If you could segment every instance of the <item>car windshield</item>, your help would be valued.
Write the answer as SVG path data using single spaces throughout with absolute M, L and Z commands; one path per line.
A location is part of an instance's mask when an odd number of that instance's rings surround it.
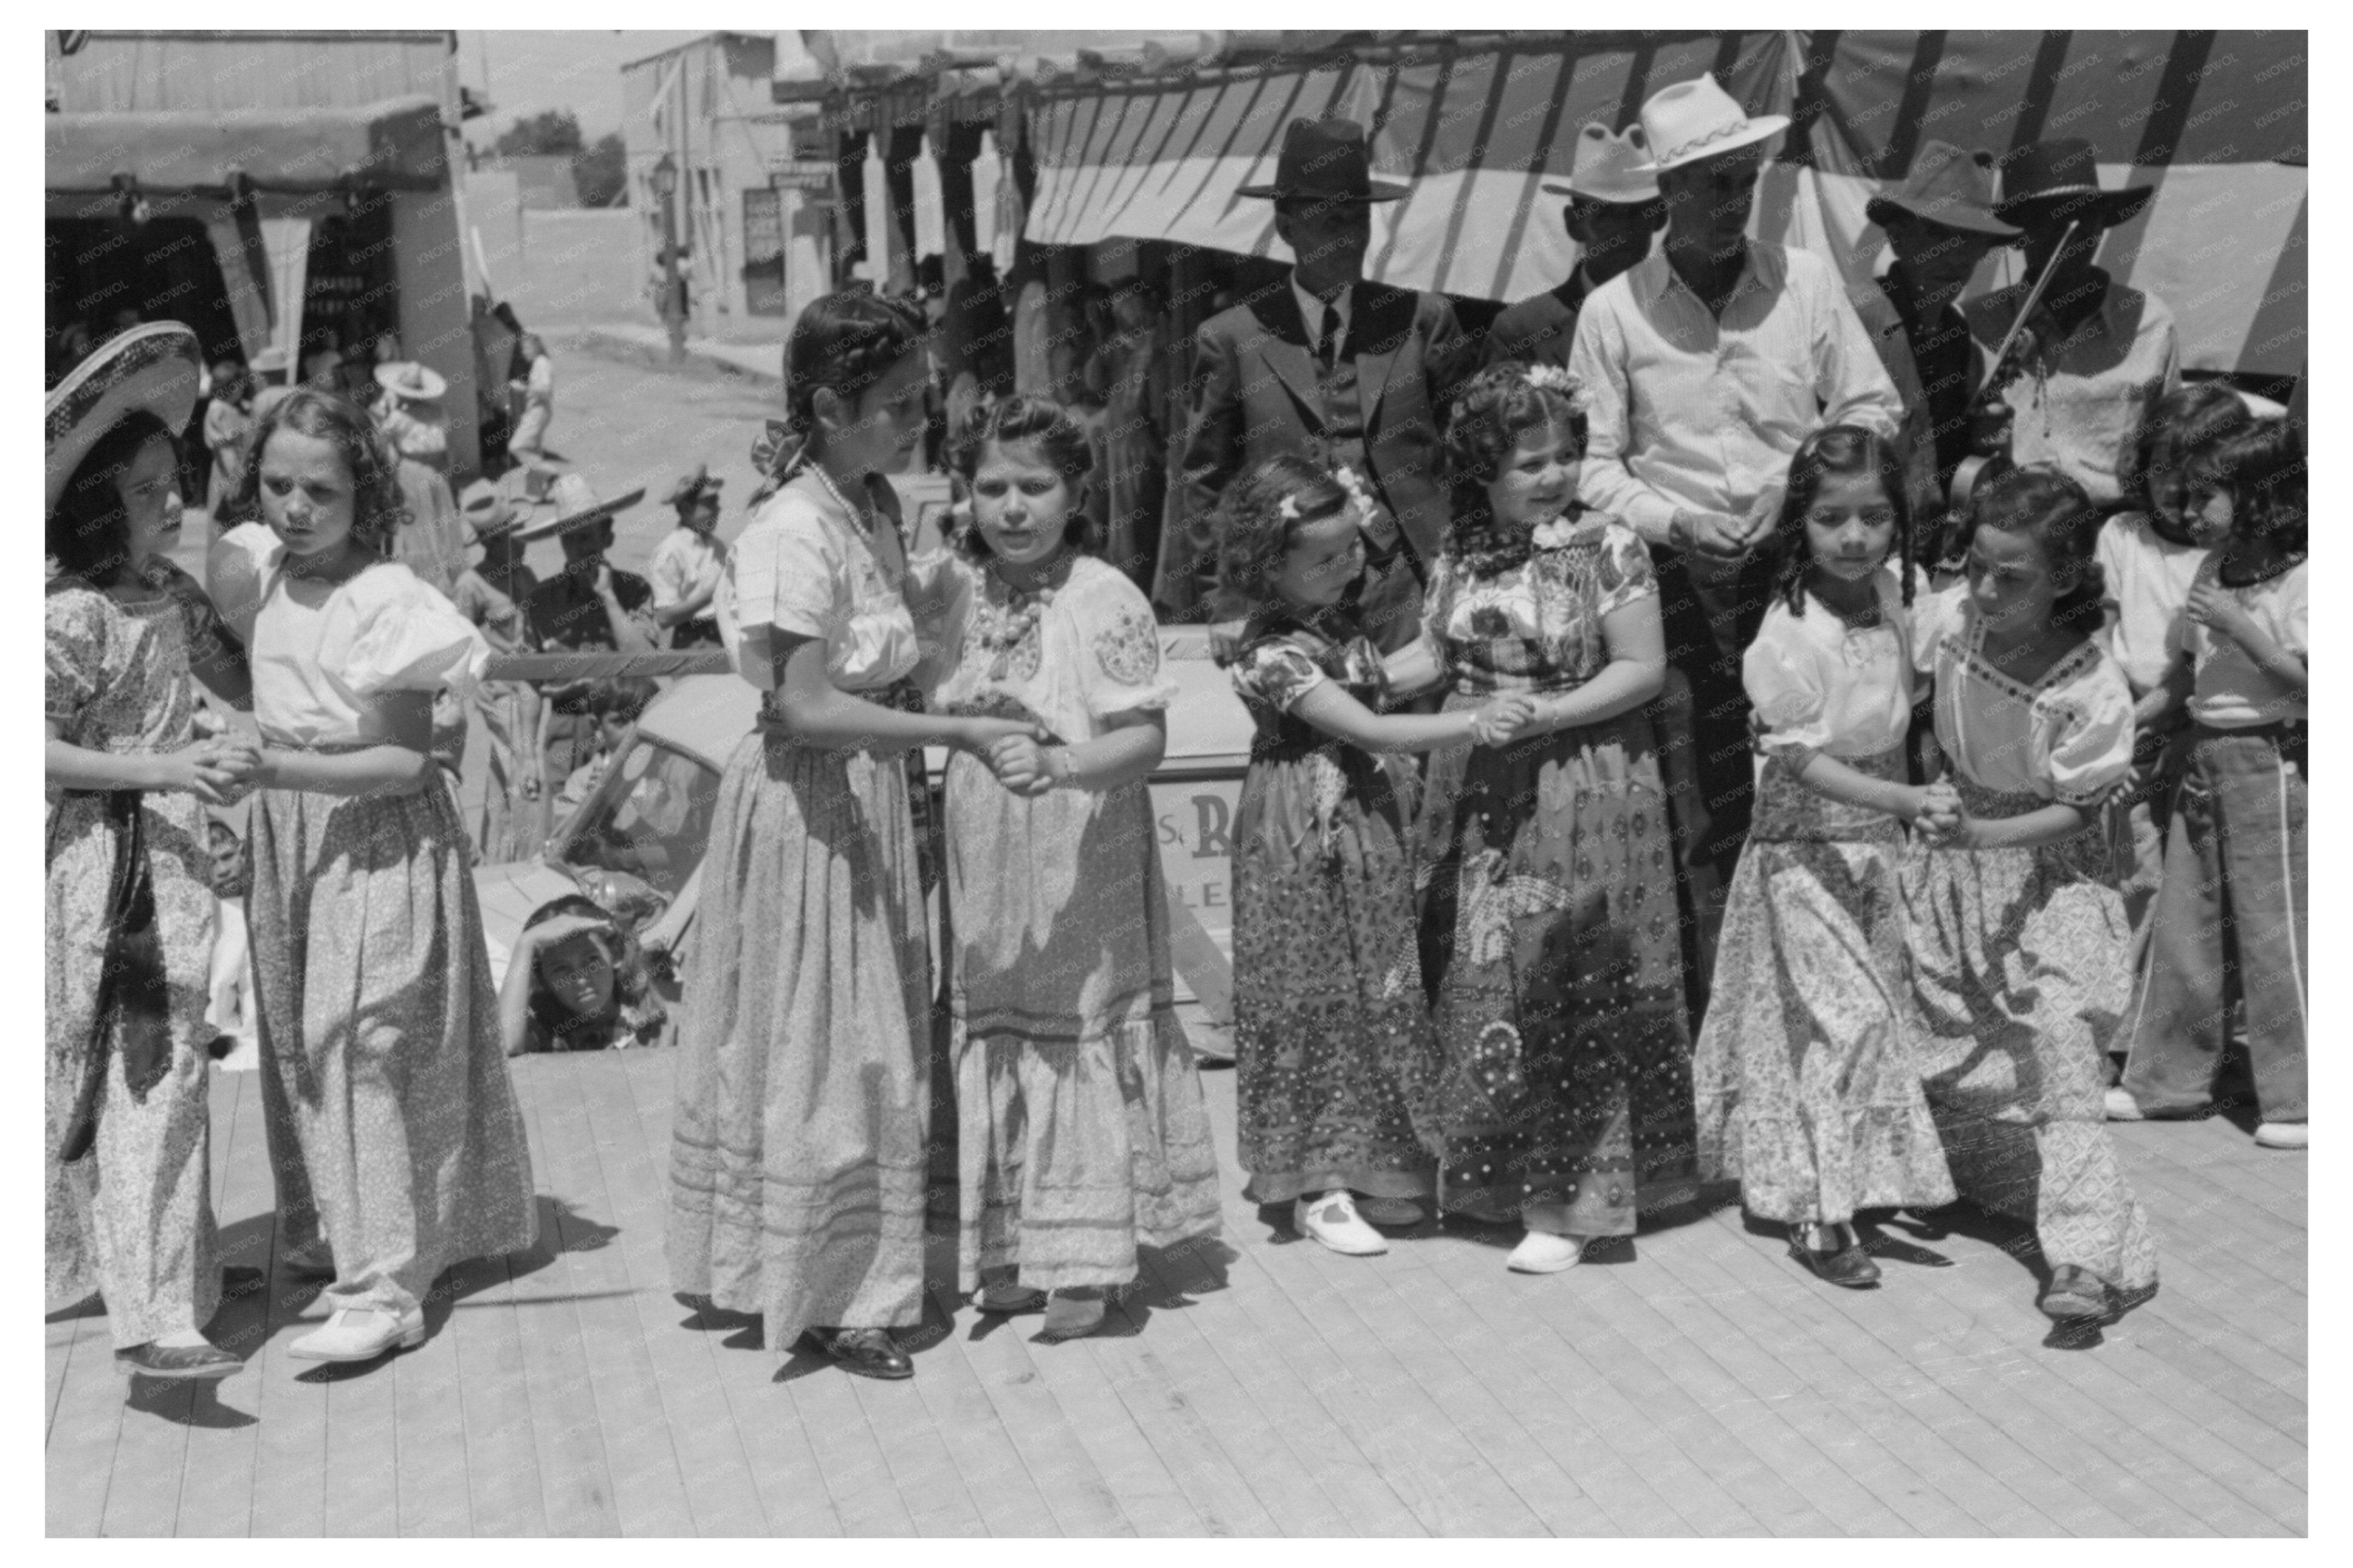
M 555 858 L 574 867 L 597 867 L 638 877 L 666 895 L 675 897 L 694 870 L 705 848 L 720 774 L 693 758 L 639 737 L 611 770 L 573 822 Z

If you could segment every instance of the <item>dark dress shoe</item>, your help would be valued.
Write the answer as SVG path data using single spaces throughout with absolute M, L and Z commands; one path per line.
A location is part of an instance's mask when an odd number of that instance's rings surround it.
M 226 1300 L 240 1299 L 263 1289 L 268 1281 L 266 1272 L 262 1269 L 247 1266 L 225 1266 L 222 1270 L 221 1295 Z
M 803 1342 L 853 1374 L 881 1380 L 902 1380 L 913 1376 L 914 1368 L 909 1357 L 895 1345 L 885 1330 L 867 1328 L 851 1329 L 814 1329 L 806 1335 Z
M 1853 1245 L 1836 1252 L 1820 1252 L 1808 1247 L 1794 1235 L 1788 1242 L 1788 1253 L 1823 1281 L 1849 1289 L 1869 1289 L 1876 1286 L 1880 1279 L 1880 1270 L 1861 1245 Z
M 114 1352 L 117 1370 L 128 1375 L 185 1380 L 223 1378 L 241 1370 L 243 1363 L 237 1356 L 209 1344 L 183 1347 L 165 1347 L 152 1342 Z
M 2061 1322 L 2106 1320 L 2112 1311 L 2109 1289 L 2098 1278 L 2078 1265 L 2062 1265 L 2053 1272 L 2052 1280 L 2037 1305 L 2045 1315 Z

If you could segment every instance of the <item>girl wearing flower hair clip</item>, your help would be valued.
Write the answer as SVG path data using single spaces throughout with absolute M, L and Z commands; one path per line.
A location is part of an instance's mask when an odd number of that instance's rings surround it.
M 1239 1162 L 1250 1173 L 1246 1194 L 1261 1205 L 1293 1201 L 1294 1227 L 1334 1251 L 1358 1257 L 1388 1249 L 1366 1218 L 1398 1226 L 1420 1223 L 1432 1189 L 1434 1130 L 1418 1125 L 1435 1058 L 1416 946 L 1409 828 L 1414 777 L 1391 753 L 1507 742 L 1530 713 L 1525 697 L 1504 696 L 1473 710 L 1439 715 L 1379 713 L 1388 689 L 1380 657 L 1343 596 L 1364 567 L 1362 491 L 1299 457 L 1284 454 L 1250 468 L 1225 495 L 1220 586 L 1233 606 L 1250 611 L 1230 674 L 1256 724 L 1252 758 L 1233 823 L 1234 952 Z
M 1508 1262 L 1514 1271 L 1549 1274 L 1577 1263 L 1587 1237 L 1632 1235 L 1639 1205 L 1673 1201 L 1690 1184 L 1692 1108 L 1678 911 L 1661 764 L 1646 705 L 1661 695 L 1666 670 L 1658 593 L 1647 551 L 1631 530 L 1576 502 L 1584 431 L 1578 384 L 1565 371 L 1505 361 L 1474 377 L 1455 403 L 1446 438 L 1458 533 L 1433 567 L 1415 658 L 1398 662 L 1453 682 L 1446 707 L 1456 712 L 1514 693 L 1534 709 L 1522 740 L 1504 750 L 1443 750 L 1431 758 L 1421 840 L 1431 864 L 1423 918 L 1442 1062 L 1435 1112 L 1444 1135 L 1441 1195 L 1448 1209 L 1525 1228 Z

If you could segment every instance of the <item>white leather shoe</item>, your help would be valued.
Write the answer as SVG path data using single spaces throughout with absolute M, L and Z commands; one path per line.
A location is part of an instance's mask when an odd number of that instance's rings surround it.
M 2255 1144 L 2266 1148 L 2279 1150 L 2308 1150 L 2308 1123 L 2259 1123 L 2254 1138 Z
M 1530 1230 L 1507 1258 L 1507 1268 L 1513 1271 L 1532 1274 L 1547 1274 L 1564 1271 L 1581 1261 L 1583 1238 Z
M 1336 1190 L 1312 1200 L 1303 1197 L 1294 1204 L 1294 1226 L 1301 1232 L 1339 1254 L 1355 1257 L 1378 1256 L 1388 1251 L 1388 1241 L 1357 1214 L 1352 1196 L 1345 1190 Z
M 2105 1120 L 2113 1121 L 2140 1121 L 2147 1118 L 2129 1091 L 2119 1086 L 2111 1086 L 2105 1091 L 2104 1110 Z
M 325 1326 L 290 1343 L 286 1352 L 292 1358 L 318 1361 L 349 1363 L 371 1361 L 396 1348 L 414 1348 L 425 1342 L 426 1330 L 421 1309 L 401 1315 L 373 1309 L 340 1309 L 332 1313 Z

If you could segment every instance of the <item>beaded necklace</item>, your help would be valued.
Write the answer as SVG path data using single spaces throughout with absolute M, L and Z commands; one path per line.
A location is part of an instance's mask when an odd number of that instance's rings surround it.
M 1035 634 L 1058 591 L 1067 583 L 1075 557 L 1066 551 L 1044 581 L 1032 589 L 1019 589 L 1006 582 L 992 561 L 986 573 L 987 583 L 1006 595 L 1001 605 L 987 590 L 976 596 L 968 635 L 978 647 L 993 655 L 988 678 L 1003 681 L 1010 672 L 1014 655 L 1027 639 Z

